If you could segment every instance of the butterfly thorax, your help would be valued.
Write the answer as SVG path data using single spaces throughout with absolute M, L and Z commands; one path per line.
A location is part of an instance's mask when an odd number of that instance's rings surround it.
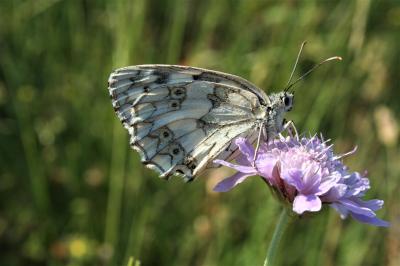
M 268 96 L 271 103 L 265 108 L 267 112 L 263 122 L 264 126 L 265 126 L 264 131 L 264 139 L 270 139 L 277 134 L 279 134 L 283 130 L 285 118 L 285 114 L 292 109 L 293 103 L 293 94 L 289 92 L 281 92 L 277 93 L 274 93 Z

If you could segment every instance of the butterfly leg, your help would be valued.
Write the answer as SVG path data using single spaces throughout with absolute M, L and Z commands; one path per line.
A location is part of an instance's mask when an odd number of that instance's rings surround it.
M 260 143 L 264 127 L 264 123 L 261 123 L 259 132 L 257 140 L 255 152 L 252 164 L 253 167 L 255 167 L 255 163 L 257 158 L 259 149 L 260 147 Z M 268 136 L 266 136 L 267 140 L 267 146 L 268 144 Z
M 297 130 L 293 121 L 291 120 L 289 121 L 288 121 L 284 124 L 282 132 L 283 131 L 287 130 L 287 131 L 291 137 L 294 137 L 295 136 L 297 140 L 299 140 L 299 136 Z M 293 134 L 294 132 L 294 136 Z

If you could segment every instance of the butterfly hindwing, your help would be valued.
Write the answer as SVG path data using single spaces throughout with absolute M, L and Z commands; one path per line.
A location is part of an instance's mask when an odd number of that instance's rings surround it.
M 132 147 L 140 153 L 143 163 L 159 172 L 163 178 L 167 178 L 173 174 L 182 174 L 186 180 L 191 180 L 208 166 L 212 165 L 212 160 L 218 157 L 222 159 L 231 158 L 235 153 L 236 148 L 231 143 L 234 138 L 241 135 L 249 136 L 254 133 L 256 125 L 255 113 L 261 102 L 265 103 L 268 99 L 263 92 L 244 79 L 228 74 L 189 67 L 166 65 L 142 65 L 118 69 L 111 74 L 109 80 L 109 90 L 116 113 L 131 136 L 130 142 Z

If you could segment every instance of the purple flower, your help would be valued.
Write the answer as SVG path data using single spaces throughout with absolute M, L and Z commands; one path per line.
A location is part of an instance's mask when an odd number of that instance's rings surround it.
M 309 138 L 282 137 L 267 144 L 261 144 L 257 157 L 253 164 L 255 149 L 244 137 L 234 140 L 241 153 L 236 160 L 237 165 L 221 160 L 217 160 L 213 162 L 235 169 L 237 173 L 217 184 L 213 191 L 222 192 L 228 191 L 245 180 L 248 176 L 259 175 L 270 185 L 277 196 L 282 200 L 292 205 L 292 209 L 295 213 L 314 212 L 321 210 L 322 204 L 328 204 L 337 211 L 343 219 L 350 215 L 358 221 L 378 226 L 389 226 L 389 223 L 376 217 L 375 211 L 379 210 L 384 205 L 382 200 L 376 200 L 363 201 L 361 198 L 370 187 L 368 177 L 357 172 L 350 173 L 340 158 L 354 153 L 355 149 L 346 154 L 337 156 L 333 153 L 332 145 L 327 145 L 328 141 L 324 141 L 316 136 Z

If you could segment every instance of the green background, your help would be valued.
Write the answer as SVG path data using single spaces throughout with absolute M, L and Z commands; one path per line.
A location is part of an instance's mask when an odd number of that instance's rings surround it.
M 232 173 L 223 168 L 209 172 L 189 185 L 176 178 L 166 183 L 140 164 L 138 154 L 129 148 L 128 135 L 114 114 L 107 91 L 108 74 L 116 67 L 148 63 L 184 64 L 214 69 L 242 76 L 269 92 L 280 90 L 286 83 L 302 40 L 308 42 L 297 69 L 296 77 L 324 58 L 340 54 L 345 60 L 324 65 L 297 86 L 295 107 L 286 117 L 295 121 L 299 131 L 312 134 L 320 132 L 334 143 L 336 153 L 345 153 L 358 144 L 358 153 L 344 160 L 354 172 L 368 170 L 372 188 L 366 195 L 366 199 L 379 198 L 386 202 L 378 216 L 393 223 L 390 228 L 377 228 L 348 219 L 343 221 L 335 211 L 327 207 L 316 215 L 304 217 L 290 227 L 280 248 L 277 263 L 284 265 L 400 265 L 400 161 L 398 129 L 400 105 L 400 5 L 399 1 L 251 1 L 217 0 L 189 1 L 121 0 L 115 1 L 41 0 L 33 1 L 0 1 L 0 265 L 127 265 L 130 257 L 133 264 L 152 265 L 261 265 L 281 208 L 264 184 L 257 178 L 251 178 L 229 193 L 213 193 L 212 188 L 217 181 Z

